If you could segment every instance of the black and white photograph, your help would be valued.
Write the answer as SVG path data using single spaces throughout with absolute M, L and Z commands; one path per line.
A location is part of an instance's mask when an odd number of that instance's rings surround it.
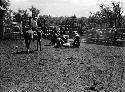
M 125 92 L 125 0 L 0 0 L 0 92 Z

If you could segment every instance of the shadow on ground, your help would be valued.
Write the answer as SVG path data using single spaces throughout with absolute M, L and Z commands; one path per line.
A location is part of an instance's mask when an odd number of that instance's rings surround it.
M 13 54 L 28 54 L 28 52 L 26 51 L 20 51 L 16 52 L 11 53 Z M 29 52 L 29 53 L 33 53 L 37 50 L 32 50 L 30 51 Z
M 43 46 L 51 46 L 51 44 L 46 44 Z

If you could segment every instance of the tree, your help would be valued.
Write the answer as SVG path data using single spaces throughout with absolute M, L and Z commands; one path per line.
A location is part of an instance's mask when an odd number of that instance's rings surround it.
M 23 9 L 22 20 L 22 25 L 23 27 L 28 25 L 27 22 L 27 21 L 29 14 L 27 10 L 28 9 L 24 10 Z
M 88 21 L 91 25 L 91 27 L 97 27 L 102 26 L 103 23 L 100 15 L 100 12 L 97 11 L 94 15 L 93 12 L 90 17 L 89 15 Z
M 16 13 L 14 16 L 14 21 L 19 22 L 17 23 L 21 23 L 22 19 L 22 17 L 20 13 Z
M 10 1 L 8 0 L 0 0 L 0 7 L 1 5 L 4 9 L 8 9 L 8 8 L 10 5 Z
M 31 11 L 32 15 L 32 17 L 38 17 L 38 15 L 40 12 L 40 10 L 36 8 L 32 5 L 31 8 L 28 9 Z
M 123 13 L 122 9 L 120 5 L 120 2 L 116 3 L 112 2 L 113 8 L 113 15 L 115 19 L 114 22 L 115 27 L 121 27 L 122 26 L 121 22 L 122 24 L 122 13 Z
M 5 16 L 4 21 L 6 26 L 10 26 L 12 19 L 13 10 L 9 9 L 8 9 L 5 14 Z
M 100 11 L 98 11 L 94 14 L 91 14 L 90 18 L 89 16 L 89 21 L 90 23 L 94 23 L 101 26 L 105 24 L 108 24 L 108 27 L 112 27 L 115 26 L 117 28 L 122 26 L 122 13 L 123 13 L 122 9 L 120 5 L 120 2 L 114 3 L 116 2 L 112 2 L 111 4 L 111 8 L 110 6 L 105 6 L 107 5 L 102 4 L 98 7 L 100 7 Z
M 14 21 L 19 22 L 17 23 L 21 23 L 21 22 L 25 23 L 28 18 L 29 14 L 27 11 L 27 8 L 26 10 L 20 9 L 18 9 L 18 11 L 14 13 Z
M 1 6 L 4 10 L 5 11 L 1 11 L 0 14 L 0 21 L 4 21 L 4 23 L 8 25 L 8 23 L 9 25 L 12 18 L 11 15 L 13 11 L 10 9 L 9 10 L 10 2 L 9 0 L 0 0 L 0 8 Z
M 5 25 L 4 20 L 6 16 L 5 14 L 7 14 L 5 12 L 7 11 L 10 3 L 9 4 L 9 0 L 0 0 L 0 37 L 1 39 L 4 35 L 4 30 L 5 32 L 4 27 L 4 23 Z
M 97 24 L 97 22 L 99 22 L 103 24 L 104 23 L 108 24 L 108 27 L 113 28 L 115 27 L 116 29 L 122 27 L 122 22 L 123 24 L 122 20 L 123 18 L 122 13 L 123 13 L 122 9 L 120 5 L 120 2 L 114 3 L 116 2 L 112 2 L 111 4 L 111 8 L 110 6 L 106 6 L 102 4 L 100 6 L 100 11 L 97 11 L 96 14 L 94 14 L 91 18 L 91 22 L 93 22 Z M 113 37 L 113 44 L 116 43 L 117 38 L 116 38 L 118 30 L 113 29 L 114 32 Z M 99 21 L 95 21 L 98 20 L 99 19 Z
M 122 9 L 120 5 L 120 2 L 114 3 L 116 2 L 112 2 L 112 7 L 104 6 L 105 5 L 100 5 L 101 10 L 100 15 L 101 13 L 101 17 L 103 20 L 107 20 L 105 21 L 109 23 L 109 27 L 113 27 L 113 26 L 117 27 L 121 27 L 122 15 L 123 11 L 120 9 Z

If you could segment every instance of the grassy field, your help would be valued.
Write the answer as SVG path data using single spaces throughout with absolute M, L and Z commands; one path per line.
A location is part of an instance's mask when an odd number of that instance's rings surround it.
M 121 47 L 115 47 L 99 45 L 81 43 L 81 44 L 80 48 L 52 48 L 54 47 L 48 45 L 50 41 L 46 40 L 42 40 L 42 51 L 35 51 L 36 47 L 36 42 L 32 43 L 31 46 L 31 52 L 27 55 L 25 51 L 26 49 L 24 45 L 22 40 L 0 40 L 0 92 L 125 92 L 125 48 Z

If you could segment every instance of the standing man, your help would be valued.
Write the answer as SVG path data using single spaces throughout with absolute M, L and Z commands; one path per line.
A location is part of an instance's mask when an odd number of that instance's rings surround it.
M 114 25 L 112 29 L 114 33 L 113 37 L 113 41 L 112 45 L 115 46 L 117 41 L 117 29 Z
M 37 18 L 35 17 L 31 19 L 31 28 L 33 32 L 33 42 L 35 39 L 34 35 L 38 34 L 37 33 L 37 26 L 38 28 L 37 22 Z
M 32 17 L 31 23 L 32 31 L 34 32 L 33 35 L 33 41 L 37 40 L 37 51 L 38 49 L 38 45 L 40 45 L 40 52 L 41 50 L 41 31 L 40 31 L 36 28 L 38 27 L 37 22 L 37 18 L 35 16 L 33 19 Z

